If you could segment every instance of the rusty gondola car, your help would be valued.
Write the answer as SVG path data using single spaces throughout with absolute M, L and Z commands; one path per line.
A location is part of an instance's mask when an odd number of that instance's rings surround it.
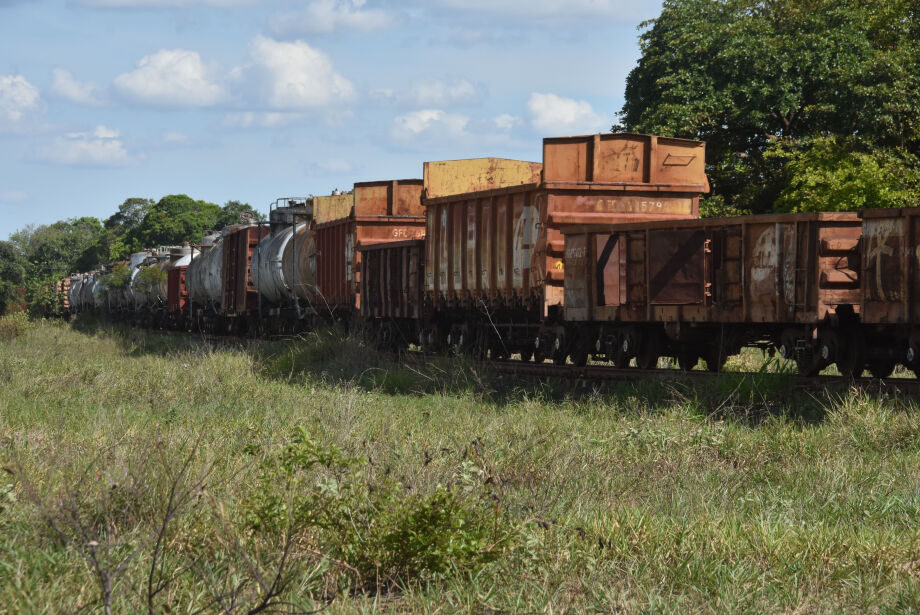
M 349 320 L 361 307 L 360 283 L 362 274 L 362 247 L 421 238 L 425 237 L 425 221 L 421 205 L 422 182 L 419 178 L 355 183 L 351 193 L 329 197 L 315 197 L 314 202 L 314 217 L 311 236 L 305 251 L 315 278 L 315 284 L 311 294 L 311 302 L 319 314 L 336 319 Z
M 543 164 L 499 159 L 482 159 L 426 163 L 424 169 L 425 192 L 423 200 L 427 222 L 425 268 L 425 299 L 429 313 L 419 335 L 420 344 L 435 351 L 449 345 L 464 349 L 475 346 L 495 357 L 516 353 L 540 356 L 548 351 L 556 326 L 562 318 L 564 271 L 562 230 L 573 225 L 622 223 L 648 220 L 696 218 L 700 195 L 710 190 L 704 170 L 705 145 L 701 142 L 626 133 L 543 139 Z
M 897 364 L 902 364 L 920 376 L 920 208 L 899 209 L 871 209 L 860 212 L 863 224 L 861 244 L 861 281 L 862 285 L 860 319 L 862 325 L 857 344 L 857 360 L 864 362 L 876 377 L 888 377 Z
M 614 227 L 570 229 L 566 234 L 565 346 L 576 363 L 584 363 L 590 354 L 624 367 L 634 359 L 643 368 L 655 367 L 660 356 L 673 356 L 684 369 L 692 369 L 702 357 L 710 370 L 720 370 L 727 357 L 750 345 L 778 348 L 783 355 L 796 361 L 802 374 L 814 374 L 834 362 L 843 373 L 854 371 L 852 339 L 857 328 L 860 305 L 858 252 L 861 224 L 855 213 L 803 213 L 631 224 Z

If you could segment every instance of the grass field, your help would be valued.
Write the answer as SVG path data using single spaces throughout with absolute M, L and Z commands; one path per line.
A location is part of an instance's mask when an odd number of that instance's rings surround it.
M 429 366 L 405 367 L 327 332 L 298 341 L 211 346 L 191 338 L 154 335 L 85 323 L 18 323 L 0 319 L 0 589 L 0 613 L 103 611 L 118 613 L 274 612 L 499 613 L 629 612 L 898 613 L 920 610 L 920 417 L 913 402 L 844 391 L 818 395 L 792 392 L 783 374 L 749 378 L 728 375 L 705 390 L 658 383 L 619 385 L 602 390 L 557 383 L 500 381 L 459 360 L 442 359 Z

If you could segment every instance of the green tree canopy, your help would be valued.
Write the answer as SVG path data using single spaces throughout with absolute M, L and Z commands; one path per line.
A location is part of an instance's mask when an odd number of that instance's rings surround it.
M 13 244 L 8 241 L 0 241 L 0 317 L 22 300 L 22 292 L 25 279 L 25 262 L 22 256 Z
M 93 217 L 81 217 L 56 222 L 50 225 L 30 226 L 11 235 L 10 240 L 21 256 L 27 261 L 26 274 L 29 281 L 44 284 L 55 280 L 75 271 L 81 271 L 92 268 L 92 263 L 83 262 L 82 258 L 96 243 L 103 230 L 101 222 Z
M 216 228 L 218 230 L 230 225 L 239 224 L 241 221 L 241 215 L 246 214 L 256 221 L 261 222 L 265 220 L 265 215 L 255 210 L 251 205 L 236 200 L 232 200 L 225 203 L 221 210 Z
M 186 195 L 170 195 L 162 198 L 148 209 L 139 225 L 127 233 L 127 244 L 133 249 L 181 244 L 185 241 L 200 239 L 205 230 L 217 228 L 221 208 L 216 204 L 200 200 L 194 200 Z
M 819 159 L 808 155 L 832 143 L 841 158 L 854 165 L 868 156 L 887 168 L 895 162 L 916 172 L 916 156 L 920 154 L 920 5 L 914 0 L 863 2 L 855 0 L 665 0 L 663 10 L 641 36 L 642 58 L 627 79 L 626 99 L 617 128 L 707 140 L 710 176 L 716 203 L 723 202 L 733 211 L 768 212 L 779 197 L 787 209 L 796 191 L 784 193 L 790 185 L 812 183 L 817 187 L 827 174 L 809 165 Z M 849 208 L 845 202 L 830 203 L 833 209 Z M 798 165 L 786 166 L 792 155 Z M 843 189 L 837 196 L 844 197 L 851 192 Z

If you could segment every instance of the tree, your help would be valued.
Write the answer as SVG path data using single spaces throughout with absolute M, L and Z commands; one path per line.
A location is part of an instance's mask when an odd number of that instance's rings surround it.
M 9 239 L 19 253 L 27 261 L 26 277 L 30 283 L 44 284 L 55 280 L 75 271 L 84 271 L 93 267 L 80 259 L 96 244 L 103 228 L 101 222 L 93 217 L 81 217 L 56 222 L 50 225 L 29 226 L 12 234 Z
M 0 317 L 22 301 L 23 295 L 23 287 L 25 279 L 25 270 L 24 261 L 20 253 L 12 243 L 7 241 L 0 241 Z
M 257 222 L 261 222 L 265 220 L 265 215 L 257 211 L 249 204 L 234 200 L 226 202 L 221 211 L 218 220 L 216 228 L 218 230 L 230 225 L 239 224 L 241 221 L 241 215 L 247 215 Z
M 138 227 L 143 221 L 148 211 L 150 211 L 156 203 L 154 200 L 145 198 L 132 197 L 126 199 L 119 207 L 117 212 L 104 221 L 104 225 L 107 230 L 115 230 L 123 233 Z
M 200 200 L 196 201 L 185 195 L 170 195 L 162 198 L 147 210 L 140 224 L 126 234 L 126 244 L 135 249 L 165 245 L 178 245 L 186 241 L 198 241 L 206 230 L 217 228 L 218 220 L 222 209 L 216 204 Z
M 732 211 L 768 212 L 789 184 L 796 181 L 784 164 L 789 160 L 781 154 L 823 137 L 839 137 L 835 145 L 845 155 L 877 151 L 882 159 L 914 166 L 920 153 L 920 10 L 914 0 L 875 3 L 853 0 L 666 0 L 660 17 L 648 23 L 640 38 L 642 57 L 627 79 L 626 101 L 620 114 L 623 129 L 706 140 L 714 203 L 722 202 Z M 799 164 L 798 173 L 812 174 Z M 811 159 L 807 156 L 798 158 L 803 165 Z M 847 204 L 837 202 L 833 208 L 844 208 Z
M 157 203 L 153 200 L 144 198 L 132 197 L 125 200 L 119 207 L 117 212 L 104 221 L 104 231 L 95 248 L 95 257 L 98 265 L 103 263 L 127 258 L 130 253 L 144 248 L 142 246 L 130 245 L 130 234 L 136 231 L 143 221 L 148 211 Z

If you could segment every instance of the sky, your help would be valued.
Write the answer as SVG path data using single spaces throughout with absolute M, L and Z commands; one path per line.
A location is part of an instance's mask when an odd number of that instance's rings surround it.
M 608 131 L 623 103 L 625 79 L 639 57 L 639 24 L 661 12 L 659 0 L 0 0 L 0 239 L 25 226 L 81 216 L 109 217 L 129 197 L 159 198 L 180 193 L 219 204 L 239 199 L 264 212 L 275 198 L 329 193 L 361 181 L 421 177 L 423 161 L 493 156 L 540 161 L 543 137 Z

